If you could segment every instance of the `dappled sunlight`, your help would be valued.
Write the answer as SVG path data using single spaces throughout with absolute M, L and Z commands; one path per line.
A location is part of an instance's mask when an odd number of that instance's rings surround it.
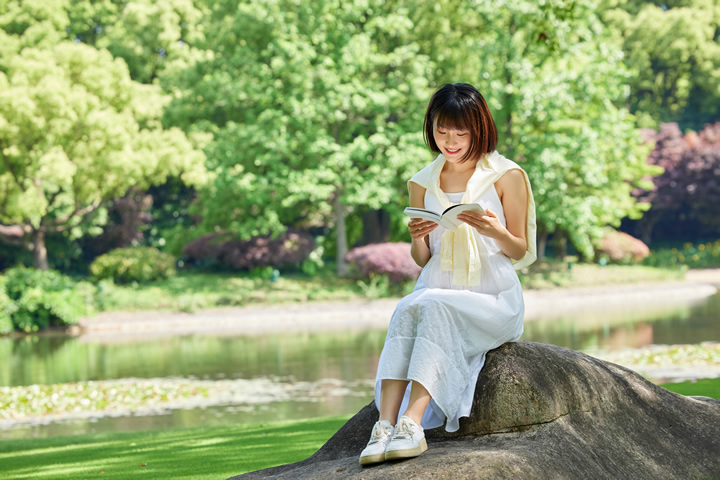
M 74 450 L 87 449 L 89 446 L 76 444 L 65 444 L 55 447 L 37 448 L 25 450 L 21 453 L 0 453 L 0 459 L 25 455 L 43 455 L 55 453 L 63 453 Z M 104 448 L 119 445 L 123 442 L 117 441 L 109 441 L 105 442 L 97 442 L 93 443 L 93 448 Z
M 310 455 L 344 423 L 345 418 L 328 418 L 320 420 L 301 422 L 278 422 L 262 425 L 258 424 L 220 427 L 210 430 L 203 428 L 161 431 L 150 433 L 120 433 L 117 441 L 107 442 L 104 435 L 97 435 L 13 441 L 0 441 L 0 451 L 4 471 L 11 472 L 14 478 L 39 478 L 46 479 L 70 477 L 81 478 L 102 474 L 102 478 L 151 478 L 155 479 L 200 478 L 218 478 L 263 467 L 274 461 L 280 448 L 287 461 L 299 460 Z M 28 455 L 33 455 L 33 467 L 27 466 Z M 66 442 L 72 442 L 71 448 L 64 447 Z

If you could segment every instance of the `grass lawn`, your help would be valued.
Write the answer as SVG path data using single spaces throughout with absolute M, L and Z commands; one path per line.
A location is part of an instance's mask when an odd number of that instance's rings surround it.
M 521 281 L 524 289 L 547 289 L 569 287 L 589 287 L 641 283 L 678 281 L 683 279 L 686 269 L 669 269 L 652 267 L 641 265 L 610 265 L 602 266 L 597 264 L 553 261 L 542 260 L 532 265 L 527 270 L 520 273 Z
M 347 420 L 348 416 L 261 424 L 123 433 L 98 434 L 34 439 L 0 441 L 0 468 L 3 480 L 18 479 L 79 479 L 102 478 L 127 479 L 220 479 L 269 467 L 303 460 L 319 449 Z M 696 381 L 662 385 L 670 390 L 686 395 L 698 395 L 720 398 L 720 379 L 704 379 Z
M 246 273 L 205 273 L 194 271 L 185 271 L 170 279 L 145 284 L 125 285 L 102 284 L 96 296 L 99 310 L 105 311 L 122 310 L 169 310 L 191 312 L 201 309 L 223 306 L 239 306 L 251 304 L 270 304 L 315 301 L 343 301 L 366 298 L 401 297 L 409 293 L 415 283 L 411 281 L 403 285 L 393 285 L 380 281 L 361 281 L 350 278 L 338 278 L 329 265 L 317 275 L 283 274 L 274 282 Z M 683 278 L 684 270 L 677 269 L 673 270 L 642 266 L 601 265 L 556 261 L 540 261 L 519 273 L 525 289 L 540 289 L 564 287 L 579 287 L 646 282 L 675 281 Z
M 246 273 L 206 273 L 189 271 L 180 273 L 173 278 L 144 284 L 119 285 L 103 284 L 96 297 L 99 309 L 104 311 L 121 310 L 170 310 L 191 312 L 199 309 L 226 306 L 239 306 L 253 304 L 293 303 L 311 301 L 343 301 L 362 298 L 361 289 L 353 279 L 340 279 L 333 275 L 326 273 L 311 277 L 300 274 L 292 275 L 282 275 L 274 282 L 252 276 Z
M 693 381 L 688 381 L 661 385 L 665 388 L 676 393 L 688 396 L 703 396 L 720 399 L 720 378 L 716 378 L 712 379 L 700 379 Z
M 142 432 L 99 434 L 19 440 L 0 441 L 0 476 L 3 480 L 18 479 L 143 479 L 220 479 L 273 466 L 302 460 L 313 454 L 347 421 L 348 417 L 331 417 L 303 421 L 171 430 L 157 430 Z

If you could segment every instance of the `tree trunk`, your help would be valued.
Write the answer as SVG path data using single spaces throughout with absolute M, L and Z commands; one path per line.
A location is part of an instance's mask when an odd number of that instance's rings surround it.
M 563 262 L 567 254 L 568 250 L 567 239 L 567 235 L 563 232 L 558 231 L 554 236 L 554 243 L 556 258 Z
M 34 267 L 40 270 L 48 270 L 47 252 L 45 242 L 45 232 L 36 229 L 33 233 L 33 247 L 34 263 Z
M 346 277 L 349 272 L 348 266 L 345 259 L 348 249 L 345 215 L 345 208 L 341 201 L 341 192 L 338 188 L 333 202 L 335 218 L 336 238 L 336 253 L 337 275 L 340 277 Z
M 545 257 L 545 253 L 549 234 L 545 228 L 539 227 L 537 233 L 537 259 L 541 260 Z
M 374 243 L 382 243 L 389 242 L 390 238 L 390 216 L 385 210 L 379 209 L 381 210 L 373 210 L 363 213 L 362 217 L 363 225 L 363 232 L 362 245 L 366 245 Z

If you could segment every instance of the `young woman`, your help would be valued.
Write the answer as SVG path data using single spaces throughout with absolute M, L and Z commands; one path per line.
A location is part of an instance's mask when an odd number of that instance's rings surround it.
M 388 460 L 418 456 L 427 449 L 423 429 L 444 426 L 450 432 L 459 429 L 459 418 L 470 414 L 476 382 L 487 352 L 507 342 L 518 340 L 523 332 L 524 302 L 520 283 L 515 270 L 531 264 L 536 258 L 535 208 L 528 177 L 521 167 L 496 152 L 497 130 L 485 100 L 472 85 L 456 83 L 443 86 L 431 98 L 424 121 L 425 139 L 431 150 L 439 154 L 435 161 L 409 179 L 410 206 L 441 212 L 451 205 L 461 203 L 480 203 L 485 213 L 467 211 L 457 217 L 464 223 L 454 233 L 429 221 L 412 218 L 408 225 L 412 241 L 412 257 L 423 269 L 413 293 L 400 301 L 391 319 L 376 378 L 376 402 L 380 415 L 372 430 L 370 440 L 360 456 L 360 464 L 367 465 Z

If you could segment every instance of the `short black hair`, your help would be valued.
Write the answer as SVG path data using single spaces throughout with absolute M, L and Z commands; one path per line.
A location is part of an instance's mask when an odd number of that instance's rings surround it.
M 425 142 L 433 152 L 440 153 L 440 149 L 435 142 L 433 130 L 435 124 L 442 127 L 466 130 L 470 132 L 471 144 L 469 149 L 462 158 L 461 163 L 471 159 L 480 159 L 483 155 L 493 152 L 496 148 L 498 139 L 496 126 L 486 102 L 484 98 L 476 88 L 466 83 L 445 84 L 433 94 L 428 106 L 424 121 L 424 132 Z

